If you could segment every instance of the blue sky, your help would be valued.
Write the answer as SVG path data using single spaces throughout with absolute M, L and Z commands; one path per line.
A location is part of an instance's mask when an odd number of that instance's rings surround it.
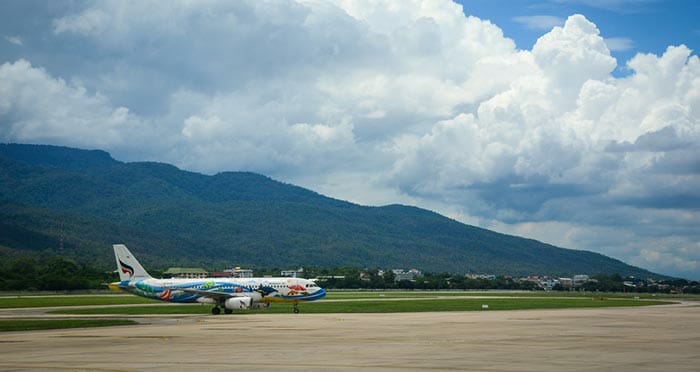
M 106 150 L 122 161 L 154 160 L 206 174 L 235 170 L 254 171 L 338 198 L 366 205 L 407 204 L 430 209 L 465 223 L 570 248 L 598 252 L 659 273 L 700 279 L 700 66 L 696 1 L 610 0 L 466 1 L 461 5 L 449 0 L 368 0 L 110 1 L 0 1 L 0 142 L 40 143 Z

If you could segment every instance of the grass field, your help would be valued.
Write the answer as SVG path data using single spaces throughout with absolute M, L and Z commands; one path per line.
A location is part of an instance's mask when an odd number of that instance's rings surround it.
M 410 312 L 478 311 L 618 307 L 658 305 L 673 303 L 668 301 L 659 301 L 659 297 L 618 294 L 595 295 L 578 293 L 512 292 L 432 292 L 428 291 L 384 292 L 360 292 L 332 291 L 327 296 L 328 300 L 298 304 L 302 313 L 316 314 L 321 313 L 387 313 Z M 179 305 L 167 304 L 131 295 L 49 295 L 44 296 L 16 296 L 0 297 L 0 308 L 8 308 L 67 307 L 63 309 L 48 311 L 55 314 L 97 314 L 136 315 L 159 314 L 210 314 L 212 306 L 195 304 Z M 94 327 L 136 324 L 133 320 L 123 319 L 71 319 L 31 320 L 20 319 L 16 320 L 0 320 L 0 332 L 66 328 Z M 257 314 L 261 313 L 284 314 L 292 313 L 292 303 L 275 303 L 267 311 L 240 311 L 235 314 Z M 96 306 L 91 308 L 69 308 L 76 306 Z M 136 305 L 125 307 L 113 307 L 107 305 Z M 655 300 L 644 300 L 645 296 Z M 137 306 L 148 303 L 150 306 Z
M 542 298 L 597 298 L 602 297 L 620 299 L 637 299 L 670 300 L 679 299 L 700 301 L 700 295 L 681 295 L 625 293 L 595 293 L 587 292 L 501 291 L 334 291 L 330 290 L 326 298 L 330 300 L 383 299 L 412 298 L 463 297 L 509 297 Z M 51 295 L 16 295 L 0 297 L 0 308 L 20 308 L 74 306 L 109 305 L 120 305 L 153 304 L 162 302 L 126 294 L 120 295 L 109 294 L 105 295 Z
M 581 298 L 494 298 L 484 299 L 445 298 L 441 299 L 419 299 L 402 301 L 392 300 L 359 300 L 343 302 L 323 301 L 299 304 L 302 313 L 382 313 L 405 312 L 460 311 L 484 311 L 507 310 L 542 309 L 642 306 L 669 304 L 673 302 L 659 301 L 643 301 L 631 299 Z M 208 314 L 211 309 L 211 305 L 165 305 L 163 306 L 144 306 L 112 308 L 72 309 L 55 310 L 50 312 L 57 314 L 122 314 L 126 315 L 149 314 Z M 275 303 L 265 313 L 292 313 L 292 305 L 284 303 Z M 260 313 L 260 311 L 242 311 L 237 313 Z
M 700 300 L 700 296 L 689 296 L 644 294 L 604 293 L 599 294 L 576 292 L 544 292 L 540 291 L 534 292 L 485 291 L 481 292 L 462 291 L 329 291 L 326 300 L 380 300 L 403 299 L 447 299 L 451 297 L 503 297 L 517 299 L 558 299 L 557 303 L 563 299 L 589 299 L 593 298 L 624 299 L 634 300 L 639 299 L 664 300 L 672 300 L 681 298 L 685 300 Z M 131 295 L 126 294 L 122 295 L 51 295 L 29 296 L 14 296 L 0 297 L 0 309 L 7 308 L 25 308 L 48 307 L 80 306 L 121 305 L 156 304 L 162 302 Z M 307 304 L 315 306 L 326 301 Z M 550 303 L 548 300 L 541 303 Z M 527 301 L 523 302 L 527 307 Z M 280 307 L 278 303 L 275 307 Z
M 120 319 L 59 319 L 55 320 L 0 320 L 0 332 L 24 331 L 53 329 L 76 328 L 113 326 L 126 325 L 132 325 L 137 324 L 134 320 Z
M 22 308 L 45 307 L 72 306 L 105 305 L 134 304 L 138 304 L 157 303 L 157 301 L 126 294 L 124 295 L 91 295 L 87 296 L 83 295 L 77 296 L 69 295 L 55 296 L 13 296 L 0 298 L 0 308 Z

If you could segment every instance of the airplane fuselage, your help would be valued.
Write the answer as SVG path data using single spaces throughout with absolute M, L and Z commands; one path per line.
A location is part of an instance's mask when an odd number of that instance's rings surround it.
M 162 301 L 182 303 L 195 302 L 213 304 L 212 314 L 219 314 L 222 308 L 226 314 L 235 310 L 256 309 L 265 309 L 273 302 L 292 302 L 294 312 L 299 313 L 298 303 L 317 300 L 325 297 L 326 292 L 313 281 L 308 279 L 280 277 L 245 278 L 161 279 L 152 278 L 124 244 L 114 244 L 113 248 L 120 281 L 112 283 L 108 286 L 115 290 L 122 290 L 140 296 Z
M 114 289 L 120 289 L 139 296 L 168 302 L 187 303 L 197 302 L 204 303 L 216 303 L 211 298 L 200 294 L 206 291 L 237 296 L 252 297 L 257 303 L 284 302 L 313 301 L 325 297 L 326 293 L 324 289 L 317 286 L 313 281 L 299 278 L 218 278 L 184 279 L 179 278 L 167 279 L 148 278 L 141 280 L 127 280 L 113 283 L 109 286 Z

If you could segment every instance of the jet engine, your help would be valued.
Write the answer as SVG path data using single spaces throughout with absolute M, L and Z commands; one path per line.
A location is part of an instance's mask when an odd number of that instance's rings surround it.
M 246 309 L 250 308 L 252 302 L 252 298 L 248 297 L 233 297 L 225 300 L 224 305 L 225 308 L 231 310 L 239 310 Z

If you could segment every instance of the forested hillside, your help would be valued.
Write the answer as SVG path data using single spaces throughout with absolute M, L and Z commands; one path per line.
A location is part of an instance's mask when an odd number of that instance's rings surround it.
M 150 267 L 161 268 L 173 265 L 223 267 L 233 265 L 276 267 L 318 266 L 325 267 L 350 266 L 375 268 L 412 267 L 434 272 L 473 272 L 520 275 L 529 274 L 572 275 L 578 273 L 594 274 L 617 273 L 642 277 L 659 276 L 596 253 L 559 248 L 536 241 L 497 233 L 463 224 L 426 210 L 398 205 L 367 207 L 333 199 L 299 187 L 278 182 L 262 175 L 243 172 L 226 172 L 210 176 L 184 171 L 168 164 L 145 162 L 125 163 L 114 160 L 106 152 L 80 150 L 55 146 L 2 144 L 0 150 L 0 253 L 10 256 L 32 251 L 35 255 L 56 255 L 110 267 L 113 261 L 111 243 L 125 243 Z

